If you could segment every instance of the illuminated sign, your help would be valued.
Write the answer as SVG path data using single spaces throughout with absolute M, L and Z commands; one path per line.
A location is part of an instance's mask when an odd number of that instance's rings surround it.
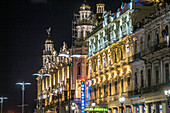
M 81 81 L 81 106 L 82 112 L 85 107 L 85 81 Z
M 82 111 L 108 111 L 108 108 L 86 108 Z

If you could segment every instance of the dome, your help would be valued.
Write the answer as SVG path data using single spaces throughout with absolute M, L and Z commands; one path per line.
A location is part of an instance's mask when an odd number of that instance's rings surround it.
M 52 44 L 53 42 L 53 41 L 48 39 L 44 42 L 47 44 Z
M 88 5 L 86 0 L 84 0 L 84 1 L 81 7 L 80 6 L 80 10 L 90 10 L 90 6 Z

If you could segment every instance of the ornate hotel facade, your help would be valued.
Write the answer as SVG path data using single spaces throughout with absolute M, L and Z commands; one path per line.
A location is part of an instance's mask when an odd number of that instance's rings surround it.
M 81 79 L 86 80 L 85 85 L 85 107 L 90 107 L 93 102 L 97 103 L 95 107 L 108 108 L 110 113 L 121 113 L 122 111 L 125 113 L 167 113 L 167 99 L 163 91 L 168 88 L 170 68 L 170 50 L 169 46 L 170 38 L 169 40 L 170 26 L 170 5 L 162 3 L 155 5 L 149 5 L 152 0 L 143 0 L 148 4 L 146 5 L 140 4 L 141 0 L 138 2 L 133 1 L 127 4 L 125 4 L 115 13 L 105 11 L 105 5 L 100 2 L 96 5 L 96 14 L 93 14 L 90 7 L 85 0 L 80 8 L 80 10 L 74 21 L 75 27 L 73 28 L 75 31 L 73 36 L 74 38 L 72 46 L 69 49 L 64 41 L 62 48 L 61 46 L 59 53 L 56 52 L 53 42 L 49 36 L 45 43 L 45 48 L 42 55 L 43 61 L 43 66 L 39 69 L 36 80 L 37 80 L 37 103 L 35 113 L 69 113 L 69 104 L 75 103 L 74 113 L 82 113 L 82 108 Z M 123 105 L 123 110 L 119 100 L 120 97 L 125 97 L 125 101 Z M 65 56 L 60 56 L 60 54 L 65 54 L 70 56 L 70 59 Z M 79 58 L 73 57 L 75 55 L 82 55 Z
M 101 107 L 110 108 L 109 112 L 112 113 L 167 113 L 167 99 L 164 93 L 165 89 L 169 88 L 170 60 L 170 48 L 169 44 L 170 40 L 169 36 L 170 20 L 170 5 L 166 4 L 161 4 L 161 6 L 143 6 L 139 5 L 134 2 L 130 2 L 129 4 L 125 4 L 123 8 L 117 12 L 114 16 L 109 12 L 103 12 L 104 20 L 102 25 L 95 29 L 91 33 L 86 41 L 88 45 L 88 77 L 87 84 L 88 88 L 87 90 L 88 94 L 87 107 L 91 107 L 91 103 L 97 103 L 96 107 Z M 119 100 L 120 97 L 126 97 L 122 108 L 120 101 Z

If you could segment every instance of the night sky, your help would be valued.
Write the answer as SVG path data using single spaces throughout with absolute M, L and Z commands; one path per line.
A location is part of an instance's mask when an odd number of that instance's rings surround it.
M 21 104 L 21 86 L 14 85 L 16 82 L 20 82 L 24 81 L 26 82 L 30 82 L 33 84 L 30 86 L 26 86 L 25 97 L 25 103 L 30 105 L 27 107 L 25 107 L 25 113 L 32 113 L 35 107 L 35 103 L 34 99 L 36 98 L 36 81 L 32 74 L 38 71 L 42 65 L 42 51 L 44 48 L 44 42 L 47 38 L 47 34 L 45 30 L 49 27 L 52 27 L 51 38 L 54 42 L 57 52 L 61 46 L 63 41 L 67 43 L 70 48 L 71 44 L 71 32 L 72 28 L 71 25 L 73 17 L 73 12 L 78 13 L 80 7 L 83 1 L 84 0 L 1 0 L 0 2 L 1 7 L 0 24 L 1 31 L 0 29 L 0 96 L 6 96 L 10 99 L 4 101 L 4 108 L 3 106 L 4 113 L 7 113 L 7 111 L 13 111 L 16 113 L 21 113 L 21 109 L 16 106 Z M 106 10 L 110 10 L 114 12 L 119 8 L 121 4 L 121 0 L 102 0 L 106 5 Z M 99 0 L 86 0 L 91 7 L 95 13 L 96 4 Z

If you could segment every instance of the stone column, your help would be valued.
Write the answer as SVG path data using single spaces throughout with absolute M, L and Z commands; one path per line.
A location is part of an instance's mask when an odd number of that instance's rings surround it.
M 167 103 L 166 102 L 162 102 L 162 113 L 167 113 Z
M 137 76 L 138 74 L 138 81 L 137 79 L 138 83 L 138 88 L 139 90 L 142 85 L 141 82 L 142 78 L 141 77 L 141 73 L 142 67 L 140 66 L 138 70 Z
M 139 113 L 144 113 L 144 105 L 143 104 L 139 104 Z
M 146 73 L 146 69 L 145 64 L 143 69 L 144 81 L 144 87 L 148 86 L 147 85 L 146 81 L 147 81 Z
M 149 103 L 148 103 L 146 104 L 145 105 L 146 109 L 145 113 L 150 113 L 151 110 L 149 109 L 151 109 Z
M 130 106 L 126 106 L 126 113 L 130 113 Z
M 166 78 L 163 73 L 163 64 L 161 59 L 160 61 L 160 74 L 161 72 L 160 76 L 162 76 L 159 78 L 163 78 L 161 80 L 161 83 L 166 83 Z
M 152 65 L 150 66 L 152 66 L 151 71 L 151 86 L 157 83 L 156 82 L 154 71 L 154 65 L 152 61 Z M 149 82 L 149 81 L 148 80 L 148 82 Z
M 137 105 L 133 105 L 133 113 L 137 113 Z
M 155 112 L 153 113 L 159 113 L 159 107 L 158 103 L 153 103 L 153 109 Z
M 122 107 L 119 107 L 119 113 L 122 113 L 122 109 L 123 111 Z
M 117 108 L 113 108 L 113 113 L 117 113 Z

